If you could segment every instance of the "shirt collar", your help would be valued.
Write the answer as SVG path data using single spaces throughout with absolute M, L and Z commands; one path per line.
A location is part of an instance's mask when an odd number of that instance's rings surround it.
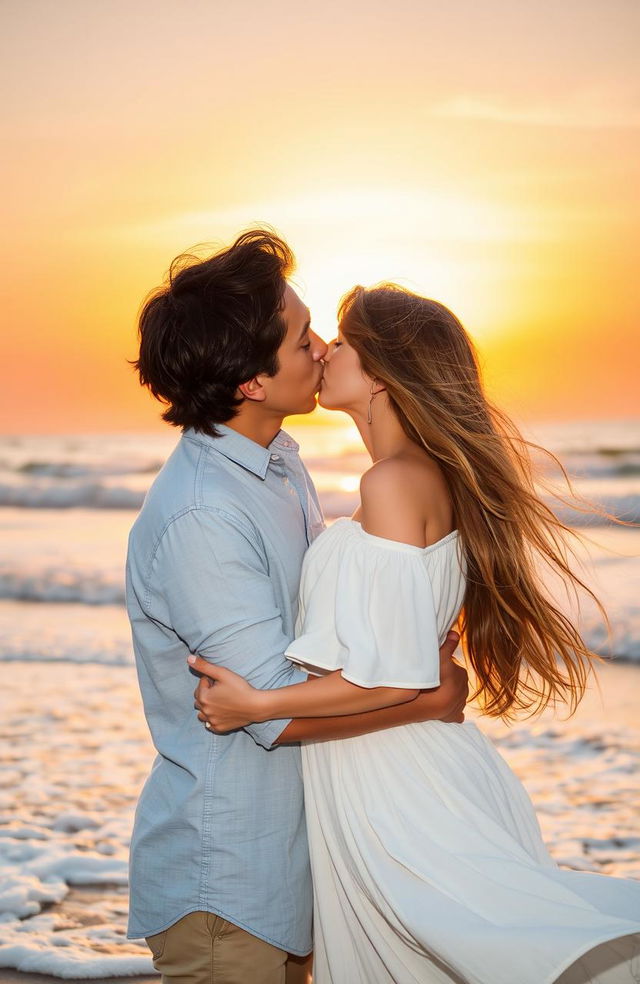
M 220 437 L 213 437 L 190 428 L 184 429 L 184 436 L 205 445 L 222 454 L 227 458 L 264 480 L 266 476 L 271 460 L 272 448 L 285 453 L 295 453 L 299 452 L 299 446 L 290 435 L 281 429 L 267 448 L 260 445 L 224 424 L 216 424 L 216 429 L 220 432 Z

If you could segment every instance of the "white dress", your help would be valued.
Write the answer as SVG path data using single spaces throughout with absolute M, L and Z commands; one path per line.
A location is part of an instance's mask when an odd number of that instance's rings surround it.
M 313 984 L 410 984 L 428 982 L 479 984 L 549 984 L 586 952 L 603 943 L 640 932 L 640 882 L 559 869 L 544 846 L 535 814 L 527 792 L 485 735 L 471 722 L 452 724 L 434 721 L 407 725 L 354 738 L 303 745 L 305 800 L 314 886 L 315 955 Z M 465 589 L 465 567 L 457 531 L 425 549 L 373 536 L 352 519 L 341 518 L 313 542 L 303 564 L 297 634 L 286 655 L 313 674 L 342 668 L 344 678 L 362 686 L 433 687 L 439 684 L 439 646 L 460 611 Z M 613 976 L 567 976 L 566 981 L 640 982 L 640 959 L 632 958 Z

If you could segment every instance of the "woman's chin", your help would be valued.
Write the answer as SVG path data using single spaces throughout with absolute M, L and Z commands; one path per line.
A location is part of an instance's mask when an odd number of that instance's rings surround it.
M 318 396 L 318 405 L 324 409 L 331 411 L 346 412 L 345 408 L 330 397 L 329 393 L 325 393 L 321 387 Z
M 323 381 L 320 386 L 317 397 L 318 405 L 324 409 L 332 411 L 336 411 L 347 412 L 341 401 L 337 401 L 329 386 Z

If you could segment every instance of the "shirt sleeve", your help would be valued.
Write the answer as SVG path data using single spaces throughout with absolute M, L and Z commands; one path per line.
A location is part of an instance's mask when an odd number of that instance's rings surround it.
M 335 591 L 335 631 L 339 648 L 338 658 L 344 678 L 363 687 L 387 686 L 425 689 L 440 686 L 439 638 L 433 590 L 423 556 L 418 552 L 408 552 L 350 540 L 341 559 Z
M 266 561 L 251 530 L 240 518 L 224 511 L 201 507 L 189 511 L 174 519 L 163 534 L 155 554 L 148 602 L 151 614 L 172 629 L 185 644 L 185 649 L 243 676 L 253 687 L 271 689 L 306 680 L 306 676 L 283 657 L 289 640 L 283 631 L 282 616 L 277 604 Z M 287 719 L 248 724 L 245 729 L 257 744 L 269 749 L 289 723 Z

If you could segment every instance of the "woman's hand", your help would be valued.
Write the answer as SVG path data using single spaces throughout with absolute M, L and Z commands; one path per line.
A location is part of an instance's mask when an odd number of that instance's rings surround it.
M 466 669 L 455 661 L 453 654 L 459 642 L 459 634 L 453 630 L 450 630 L 440 650 L 440 683 L 439 694 L 442 701 L 442 712 L 437 719 L 447 723 L 462 723 L 465 719 L 465 709 L 469 695 L 469 683 Z
M 191 655 L 187 658 L 191 668 L 202 675 L 194 694 L 195 702 L 199 720 L 206 723 L 215 732 L 224 733 L 241 728 L 250 723 L 267 719 L 260 716 L 262 706 L 260 699 L 264 692 L 254 688 L 242 677 L 230 670 L 212 664 L 198 656 Z

